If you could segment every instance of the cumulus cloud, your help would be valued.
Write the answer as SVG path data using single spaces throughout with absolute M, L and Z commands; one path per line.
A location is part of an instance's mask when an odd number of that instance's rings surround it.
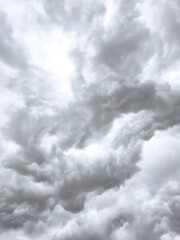
M 180 171 L 179 156 L 180 113 L 179 56 L 180 50 L 179 41 L 179 0 L 162 0 L 158 1 L 150 0 L 87 1 L 59 0 L 21 1 L 6 0 L 0 2 L 1 37 L 0 50 L 1 87 L 0 116 L 0 153 L 1 157 L 0 168 L 0 235 L 2 240 L 40 239 L 45 240 L 107 240 L 145 240 L 149 239 L 160 240 L 180 240 L 180 186 L 179 175 Z

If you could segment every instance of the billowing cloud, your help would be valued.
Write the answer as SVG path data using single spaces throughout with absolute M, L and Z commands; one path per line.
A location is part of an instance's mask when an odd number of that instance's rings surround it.
M 0 168 L 0 239 L 29 240 L 33 239 L 52 240 L 109 240 L 180 240 L 180 183 L 179 179 L 180 167 L 179 161 L 180 107 L 179 62 L 180 64 L 179 13 L 180 3 L 176 0 L 161 0 L 157 2 L 153 0 L 83 1 L 63 0 L 0 1 L 1 39 L 0 48 L 1 90 L 0 113 L 0 153 L 1 157 Z

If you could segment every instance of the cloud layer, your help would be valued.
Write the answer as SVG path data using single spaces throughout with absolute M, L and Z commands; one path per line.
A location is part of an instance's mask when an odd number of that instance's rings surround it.
M 5 240 L 75 240 L 148 240 L 180 240 L 180 166 L 179 159 L 180 139 L 180 86 L 179 82 L 180 46 L 180 18 L 179 13 L 180 5 L 178 0 L 144 0 L 79 1 L 67 0 L 63 1 L 55 0 L 26 1 L 2 0 L 0 4 L 1 37 L 0 48 L 1 91 L 0 112 L 0 152 L 1 156 L 0 169 L 0 239 Z

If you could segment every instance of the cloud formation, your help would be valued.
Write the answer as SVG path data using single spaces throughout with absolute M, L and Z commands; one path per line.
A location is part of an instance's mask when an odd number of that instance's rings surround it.
M 1 90 L 0 113 L 0 153 L 1 157 L 0 168 L 0 239 L 29 240 L 33 239 L 52 240 L 110 240 L 180 240 L 180 184 L 179 143 L 180 104 L 179 65 L 180 61 L 179 28 L 180 24 L 179 13 L 180 3 L 176 0 L 150 0 L 86 1 L 60 0 L 20 1 L 7 0 L 0 2 L 1 39 L 0 48 Z

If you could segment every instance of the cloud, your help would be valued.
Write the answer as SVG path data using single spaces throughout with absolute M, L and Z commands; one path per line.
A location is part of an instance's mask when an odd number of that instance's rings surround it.
M 1 74 L 0 129 L 1 133 L 0 146 L 1 161 L 0 166 L 0 217 L 1 239 L 7 240 L 12 238 L 16 240 L 26 239 L 71 240 L 111 239 L 116 240 L 144 240 L 148 239 L 163 240 L 178 240 L 180 235 L 179 228 L 179 127 L 180 119 L 179 108 L 180 100 L 178 80 L 179 76 L 179 4 L 177 0 L 166 1 L 142 0 L 96 1 L 49 1 L 45 0 L 28 2 L 8 0 L 6 4 L 2 1 L 0 15 L 1 23 L 0 64 Z
M 1 38 L 0 51 L 1 58 L 3 62 L 12 67 L 19 68 L 26 68 L 28 64 L 27 58 L 26 58 L 25 54 L 19 45 L 15 40 L 13 37 L 13 31 L 6 15 L 3 11 L 0 11 L 1 30 L 0 34 Z

